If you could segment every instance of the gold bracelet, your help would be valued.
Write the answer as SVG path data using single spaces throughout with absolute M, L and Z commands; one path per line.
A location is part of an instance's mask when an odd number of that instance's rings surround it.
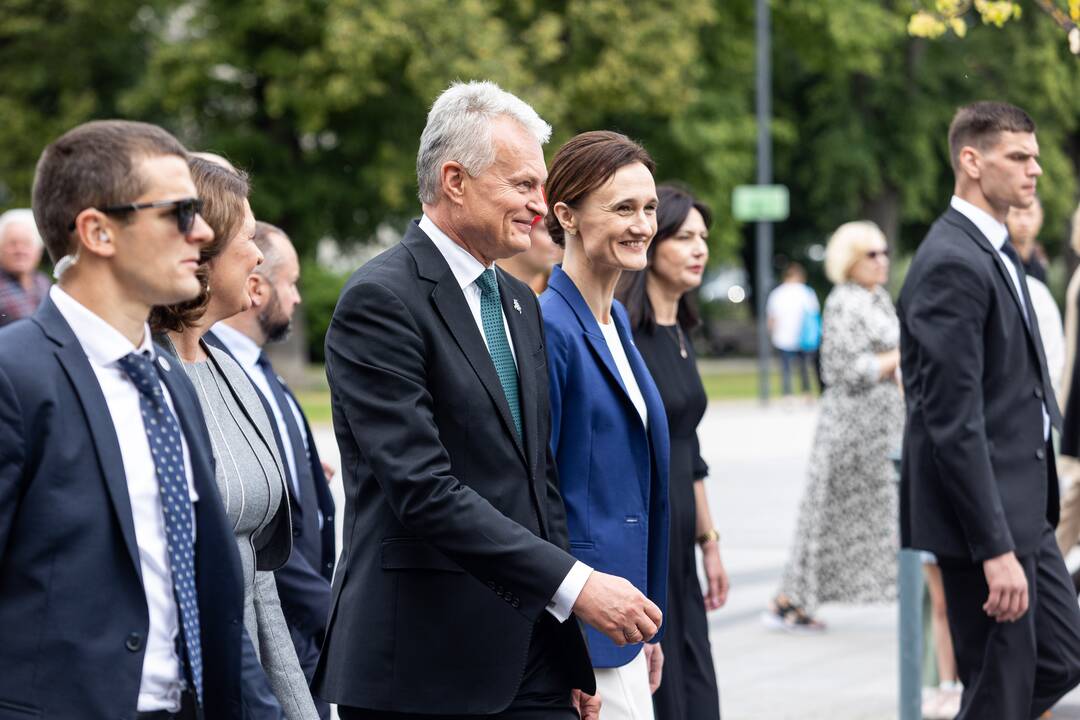
M 703 545 L 711 541 L 715 541 L 718 542 L 720 538 L 719 532 L 714 528 L 696 537 L 696 541 L 698 545 Z

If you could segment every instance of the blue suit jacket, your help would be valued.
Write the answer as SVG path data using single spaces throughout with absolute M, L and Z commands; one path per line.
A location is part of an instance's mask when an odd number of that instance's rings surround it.
M 616 300 L 611 313 L 647 408 L 648 428 L 644 426 L 628 394 L 597 322 L 573 281 L 557 266 L 541 299 L 546 334 L 551 398 L 552 433 L 551 439 L 567 513 L 572 555 L 595 569 L 628 579 L 664 611 L 666 604 L 668 560 L 668 492 L 669 434 L 663 402 L 648 370 L 634 344 L 625 309 Z M 617 667 L 630 662 L 641 649 L 636 646 L 617 647 L 610 639 L 590 627 L 587 632 L 594 667 Z M 659 642 L 663 628 L 653 641 Z
M 131 718 L 135 715 L 149 621 L 127 484 L 120 448 L 103 394 L 80 343 L 50 299 L 33 316 L 0 329 L 0 666 L 0 718 Z M 190 451 L 195 486 L 200 499 L 196 506 L 196 572 L 204 665 L 204 701 L 206 718 L 240 718 L 240 670 L 243 593 L 240 561 L 215 482 L 210 442 L 195 392 L 183 370 L 174 363 L 168 372 L 155 362 L 159 377 L 170 394 Z

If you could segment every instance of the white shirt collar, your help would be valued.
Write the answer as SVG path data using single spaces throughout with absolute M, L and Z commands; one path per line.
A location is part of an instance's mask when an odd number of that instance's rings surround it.
M 1000 222 L 982 209 L 955 195 L 951 199 L 951 206 L 970 220 L 990 242 L 994 249 L 1000 251 L 1008 236 L 1008 230 L 1005 224 Z
M 462 290 L 474 283 L 487 268 L 466 250 L 455 242 L 448 236 L 425 214 L 419 221 L 419 228 L 430 238 L 447 262 L 459 285 Z
M 222 322 L 213 324 L 211 330 L 231 352 L 241 366 L 246 369 L 255 368 L 262 350 L 253 340 L 243 333 Z
M 109 366 L 132 352 L 148 353 L 152 359 L 155 355 L 149 326 L 145 323 L 143 338 L 139 347 L 135 347 L 121 332 L 76 300 L 57 285 L 50 287 L 50 297 L 70 327 L 91 363 L 103 367 Z

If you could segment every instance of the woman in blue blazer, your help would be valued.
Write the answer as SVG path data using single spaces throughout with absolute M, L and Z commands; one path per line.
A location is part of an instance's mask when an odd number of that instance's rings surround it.
M 662 399 L 633 341 L 625 309 L 613 297 L 621 271 L 645 268 L 647 247 L 656 231 L 657 199 L 651 158 L 642 147 L 615 132 L 588 132 L 571 139 L 554 157 L 546 189 L 551 211 L 546 220 L 552 240 L 565 247 L 564 264 L 555 267 L 541 301 L 546 332 L 552 420 L 552 443 L 568 518 L 572 555 L 593 569 L 626 578 L 663 610 L 666 603 L 668 552 L 668 428 Z M 621 647 L 600 633 L 588 628 L 588 638 L 605 720 L 653 718 L 651 693 L 659 682 L 662 654 L 659 643 L 663 627 L 645 648 L 632 637 Z

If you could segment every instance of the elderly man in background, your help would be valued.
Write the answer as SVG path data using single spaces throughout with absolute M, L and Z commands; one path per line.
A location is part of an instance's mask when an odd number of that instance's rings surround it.
M 33 314 L 47 295 L 50 285 L 48 277 L 38 270 L 42 257 L 43 243 L 30 209 L 12 209 L 0 215 L 0 327 Z

